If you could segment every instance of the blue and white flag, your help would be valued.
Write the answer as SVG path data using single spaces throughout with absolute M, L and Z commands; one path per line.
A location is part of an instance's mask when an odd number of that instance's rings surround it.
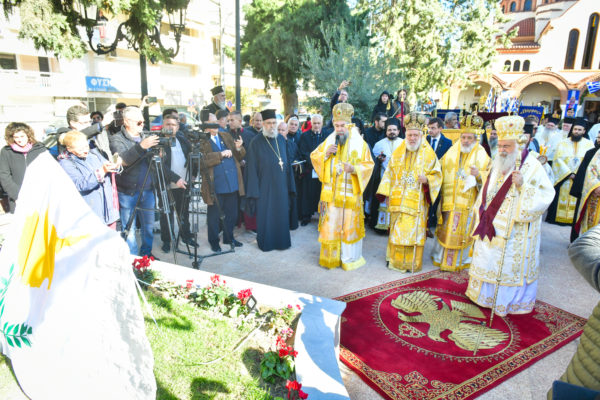
M 520 105 L 520 101 L 516 98 L 513 98 L 511 101 L 510 112 L 516 114 L 518 111 Z
M 485 105 L 486 110 L 491 111 L 491 110 L 493 106 L 494 97 L 493 93 L 493 89 L 491 86 L 487 97 Z
M 600 81 L 596 81 L 598 82 L 588 82 L 586 83 L 589 93 L 593 93 L 600 90 Z

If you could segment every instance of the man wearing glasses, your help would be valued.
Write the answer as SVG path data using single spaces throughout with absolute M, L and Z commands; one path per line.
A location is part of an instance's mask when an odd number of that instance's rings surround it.
M 151 256 L 153 241 L 153 232 L 155 199 L 153 191 L 152 175 L 150 174 L 144 185 L 144 178 L 149 167 L 150 157 L 145 157 L 149 149 L 157 145 L 159 141 L 159 137 L 155 135 L 145 136 L 143 132 L 144 121 L 141 110 L 136 107 L 126 107 L 123 112 L 123 125 L 120 131 L 110 137 L 110 148 L 113 153 L 117 153 L 122 160 L 124 170 L 116 179 L 120 210 L 121 225 L 125 228 L 134 209 L 139 195 L 142 195 L 138 207 L 143 210 L 138 210 L 131 227 L 135 227 L 135 218 L 140 217 L 141 235 L 141 245 L 138 249 L 135 237 L 135 229 L 130 229 L 126 240 L 132 254 L 142 256 L 146 255 Z

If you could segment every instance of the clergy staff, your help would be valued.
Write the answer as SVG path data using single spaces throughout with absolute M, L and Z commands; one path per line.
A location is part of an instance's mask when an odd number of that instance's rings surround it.
M 206 129 L 210 134 L 210 139 L 200 141 L 200 150 L 204 156 L 201 160 L 202 185 L 201 192 L 203 200 L 207 205 L 207 226 L 208 240 L 213 252 L 221 252 L 219 236 L 220 229 L 223 228 L 223 243 L 237 247 L 241 247 L 242 243 L 234 239 L 233 228 L 237 220 L 238 212 L 238 197 L 244 195 L 244 185 L 240 166 L 240 162 L 245 156 L 242 137 L 234 140 L 228 132 L 218 132 L 217 128 Z M 216 124 L 218 120 L 214 114 L 203 111 L 202 115 L 203 123 Z M 220 221 L 222 214 L 224 219 L 221 227 Z
M 263 122 L 262 134 L 256 135 L 250 144 L 246 159 L 247 163 L 246 169 L 247 173 L 246 210 L 249 215 L 256 215 L 257 223 L 257 244 L 262 251 L 283 250 L 291 246 L 289 219 L 289 197 L 296 192 L 291 164 L 287 154 L 286 139 L 277 133 L 277 122 L 275 110 L 270 109 L 261 111 Z
M 476 115 L 464 116 L 461 122 L 461 129 L 460 140 L 455 143 L 440 161 L 443 177 L 438 214 L 438 223 L 436 231 L 436 239 L 432 253 L 433 264 L 442 270 L 456 272 L 470 267 L 473 240 L 470 235 L 473 228 L 472 210 L 478 194 L 486 177 L 490 159 L 485 150 L 478 142 L 478 135 L 483 133 L 483 119 Z
M 539 272 L 540 231 L 542 216 L 554 197 L 554 188 L 536 157 L 519 148 L 517 141 L 523 132 L 524 120 L 521 116 L 508 116 L 497 119 L 495 123 L 498 135 L 498 152 L 492 163 L 492 167 L 474 206 L 474 236 L 473 257 L 469 271 L 469 281 L 466 295 L 474 302 L 482 307 L 491 308 L 494 313 L 503 316 L 509 313 L 519 314 L 532 312 L 535 304 Z
M 300 160 L 305 162 L 302 165 L 302 177 L 301 182 L 302 188 L 301 193 L 300 210 L 301 225 L 305 226 L 309 224 L 314 213 L 318 211 L 318 207 L 321 190 L 321 183 L 314 169 L 309 155 L 323 142 L 326 136 L 323 131 L 323 117 L 319 114 L 313 114 L 311 120 L 311 129 L 302 134 L 298 147 L 300 155 Z
M 392 155 L 404 140 L 399 137 L 401 126 L 400 120 L 396 118 L 391 118 L 385 121 L 385 125 L 386 137 L 377 142 L 373 148 L 373 152 L 375 155 L 375 166 L 371 180 L 375 189 L 378 187 Z M 390 220 L 389 205 L 389 198 L 381 195 L 375 195 L 375 198 L 370 201 L 371 206 L 370 215 L 374 216 L 370 221 L 370 226 L 378 232 L 388 234 Z
M 600 136 L 595 137 L 594 147 L 586 152 L 575 177 L 570 191 L 570 195 L 578 199 L 575 210 L 571 234 L 571 243 L 579 236 L 586 232 L 598 224 L 600 219 Z
M 421 270 L 424 244 L 425 244 L 428 209 L 439 193 L 442 181 L 442 174 L 440 164 L 432 148 L 423 138 L 423 132 L 426 125 L 426 118 L 423 114 L 411 113 L 405 117 L 404 125 L 406 129 L 406 138 L 393 153 L 382 178 L 377 193 L 389 198 L 389 212 L 391 213 L 390 232 L 386 254 L 389 268 L 403 272 L 409 271 L 413 272 Z
M 334 131 L 311 154 L 311 162 L 316 173 L 322 183 L 319 228 L 319 241 L 321 245 L 319 264 L 326 268 L 335 268 L 341 266 L 345 270 L 353 270 L 363 266 L 366 262 L 362 255 L 362 240 L 364 236 L 363 192 L 370 179 L 374 165 L 369 148 L 360 135 L 359 131 L 352 123 L 354 109 L 350 103 L 338 103 L 333 107 L 332 116 Z
M 555 197 L 548 211 L 546 222 L 559 225 L 572 225 L 577 199 L 570 195 L 572 184 L 580 164 L 588 150 L 592 149 L 594 145 L 590 140 L 585 137 L 587 123 L 583 118 L 579 118 L 572 126 L 567 138 L 558 143 L 552 166 L 554 177 L 554 187 L 556 191 Z

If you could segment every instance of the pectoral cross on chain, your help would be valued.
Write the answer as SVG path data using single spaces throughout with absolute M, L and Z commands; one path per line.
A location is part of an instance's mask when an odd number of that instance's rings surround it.
M 278 164 L 279 164 L 282 171 L 283 171 L 283 166 L 284 164 L 281 158 L 279 158 L 279 160 Z

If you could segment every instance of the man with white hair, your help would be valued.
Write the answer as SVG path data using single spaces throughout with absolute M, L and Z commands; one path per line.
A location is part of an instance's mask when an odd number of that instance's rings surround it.
M 123 125 L 120 131 L 109 137 L 112 154 L 117 153 L 122 160 L 123 172 L 115 177 L 118 192 L 120 217 L 124 229 L 128 223 L 140 196 L 137 213 L 133 217 L 132 223 L 126 238 L 131 254 L 142 256 L 147 255 L 152 255 L 155 200 L 152 175 L 148 174 L 148 178 L 144 184 L 144 177 L 150 167 L 148 153 L 150 149 L 158 144 L 160 138 L 156 135 L 144 136 L 143 131 L 144 119 L 141 110 L 136 107 L 126 107 L 123 111 Z M 135 219 L 140 217 L 141 235 L 141 244 L 138 251 L 135 235 Z
M 386 257 L 390 269 L 405 272 L 409 271 L 414 272 L 421 270 L 423 253 L 426 236 L 428 209 L 439 193 L 442 181 L 442 174 L 440 164 L 433 150 L 423 137 L 427 121 L 423 114 L 411 113 L 405 117 L 404 125 L 406 130 L 405 139 L 393 153 L 378 188 L 377 193 L 389 198 L 390 228 Z
M 301 193 L 300 208 L 301 225 L 305 226 L 310 223 L 311 218 L 314 213 L 318 211 L 318 207 L 321 190 L 321 183 L 314 169 L 311 161 L 310 154 L 325 140 L 325 136 L 322 131 L 323 127 L 323 117 L 319 114 L 313 114 L 311 118 L 312 124 L 311 129 L 303 133 L 298 146 L 300 155 L 300 160 L 305 161 L 302 165 Z
M 225 91 L 221 85 L 211 88 L 212 99 L 211 103 L 204 107 L 204 109 L 208 109 L 210 113 L 217 115 L 218 110 L 226 110 L 226 98 Z
M 289 197 L 296 192 L 293 173 L 287 153 L 286 139 L 277 133 L 277 122 L 275 110 L 270 109 L 261 111 L 263 123 L 262 134 L 255 137 L 250 144 L 246 159 L 247 163 L 246 169 L 247 175 L 246 210 L 249 215 L 256 215 L 257 227 L 257 244 L 262 251 L 283 250 L 291 246 L 289 219 Z
M 454 112 L 447 112 L 444 117 L 444 125 L 446 129 L 458 129 L 459 127 L 457 114 Z
M 558 115 L 554 115 L 549 117 L 544 127 L 543 136 L 538 139 L 539 144 L 544 146 L 546 149 L 546 156 L 551 165 L 555 157 L 554 156 L 555 152 L 559 143 L 567 137 L 567 133 L 564 133 L 562 130 L 558 129 L 559 119 Z
M 362 255 L 362 241 L 364 234 L 363 193 L 369 181 L 374 165 L 369 147 L 360 135 L 358 129 L 351 124 L 354 109 L 350 103 L 340 103 L 333 106 L 332 117 L 335 131 L 311 153 L 310 158 L 315 171 L 322 183 L 320 210 L 319 239 L 321 246 L 319 264 L 326 268 L 335 268 L 341 265 L 344 270 L 353 270 L 363 266 L 366 262 Z
M 443 174 L 443 179 L 440 198 L 438 223 L 436 233 L 436 239 L 432 253 L 433 264 L 442 270 L 455 272 L 469 267 L 471 262 L 470 252 L 473 241 L 470 235 L 473 227 L 472 214 L 473 205 L 475 201 L 487 174 L 490 158 L 485 150 L 477 141 L 477 135 L 483 133 L 483 119 L 475 114 L 462 118 L 460 139 L 448 151 L 440 161 Z
M 508 116 L 497 119 L 495 124 L 499 139 L 497 156 L 493 159 L 491 171 L 474 205 L 475 230 L 472 234 L 475 240 L 473 258 L 469 272 L 469 281 L 466 295 L 478 305 L 491 309 L 496 314 L 504 316 L 508 313 L 520 314 L 532 312 L 535 304 L 539 271 L 540 230 L 543 214 L 551 202 L 554 195 L 554 189 L 546 173 L 534 153 L 530 157 L 527 150 L 521 152 L 517 142 L 523 132 L 524 120 L 521 116 Z

